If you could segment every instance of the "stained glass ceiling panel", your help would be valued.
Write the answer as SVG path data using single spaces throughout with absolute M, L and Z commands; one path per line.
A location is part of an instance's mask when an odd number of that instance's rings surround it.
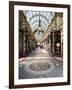
M 46 29 L 47 31 L 48 25 L 51 21 L 55 14 L 54 12 L 42 11 L 30 11 L 26 10 L 28 11 L 23 11 L 24 14 L 27 18 L 27 20 L 30 25 L 32 30 L 34 31 L 34 30 L 39 28 L 40 26 L 44 31 L 45 33 Z
M 28 10 L 30 11 L 26 10 L 28 11 L 23 11 L 23 12 L 27 19 L 27 21 L 30 26 L 32 30 L 35 34 L 36 39 L 40 41 L 39 39 L 41 39 L 48 28 L 48 26 L 55 15 L 55 13 L 54 12 L 42 11 L 34 11 Z

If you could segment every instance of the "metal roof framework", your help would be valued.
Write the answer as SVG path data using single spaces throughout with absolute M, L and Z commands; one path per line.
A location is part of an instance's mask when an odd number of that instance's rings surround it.
M 26 17 L 27 20 L 29 25 L 30 25 L 31 28 L 33 32 L 37 34 L 36 32 L 40 32 L 39 31 L 41 32 L 45 32 L 43 34 L 47 31 L 49 23 L 50 23 L 53 18 L 55 14 L 54 12 L 42 11 L 36 11 L 28 10 L 24 10 L 23 12 Z M 39 35 L 44 36 L 42 34 Z

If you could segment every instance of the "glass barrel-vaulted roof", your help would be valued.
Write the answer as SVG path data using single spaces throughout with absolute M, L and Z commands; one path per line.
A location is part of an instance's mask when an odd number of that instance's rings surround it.
M 34 11 L 28 10 L 30 11 L 26 10 L 28 11 L 23 11 L 24 14 L 27 18 L 28 23 L 29 23 L 31 28 L 34 33 L 36 30 L 39 31 L 39 27 L 41 31 L 42 29 L 42 32 L 47 32 L 46 31 L 47 29 L 49 24 L 54 16 L 56 14 L 54 12 L 42 11 Z M 36 34 L 39 34 L 39 33 L 36 32 Z M 43 33 L 41 35 L 42 37 Z M 37 36 L 38 38 L 38 35 Z M 39 35 L 39 36 L 40 36 L 40 35 Z

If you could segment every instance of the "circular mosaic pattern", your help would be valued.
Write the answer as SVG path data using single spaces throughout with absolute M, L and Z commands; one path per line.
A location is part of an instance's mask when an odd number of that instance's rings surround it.
M 44 62 L 36 62 L 31 64 L 27 67 L 31 70 L 34 71 L 39 71 L 37 72 L 47 70 L 51 68 L 51 64 Z
M 26 64 L 25 69 L 27 72 L 35 74 L 44 74 L 49 72 L 53 70 L 54 66 L 52 63 L 45 61 L 37 61 L 35 62 L 36 61 Z

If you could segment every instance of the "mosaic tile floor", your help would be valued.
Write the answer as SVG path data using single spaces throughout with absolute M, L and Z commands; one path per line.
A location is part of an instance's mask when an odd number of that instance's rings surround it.
M 37 60 L 39 61 L 36 60 L 34 61 L 33 61 L 29 63 L 28 62 L 25 66 L 25 70 L 30 73 L 33 74 L 38 75 L 47 73 L 51 71 L 52 71 L 52 70 L 54 67 L 55 66 L 51 63 L 47 61 L 43 60 Z
M 52 57 L 48 54 L 50 52 L 48 52 L 43 49 L 37 51 L 37 49 L 31 53 L 31 55 L 29 55 L 29 57 L 24 58 L 20 59 L 19 64 L 19 79 L 23 79 L 36 78 L 41 78 L 56 77 L 62 77 L 63 75 L 63 62 L 56 59 Z M 40 56 L 39 54 L 40 51 Z M 44 52 L 44 57 L 43 55 Z M 35 56 L 36 54 L 36 58 Z M 32 55 L 33 54 L 33 57 Z

